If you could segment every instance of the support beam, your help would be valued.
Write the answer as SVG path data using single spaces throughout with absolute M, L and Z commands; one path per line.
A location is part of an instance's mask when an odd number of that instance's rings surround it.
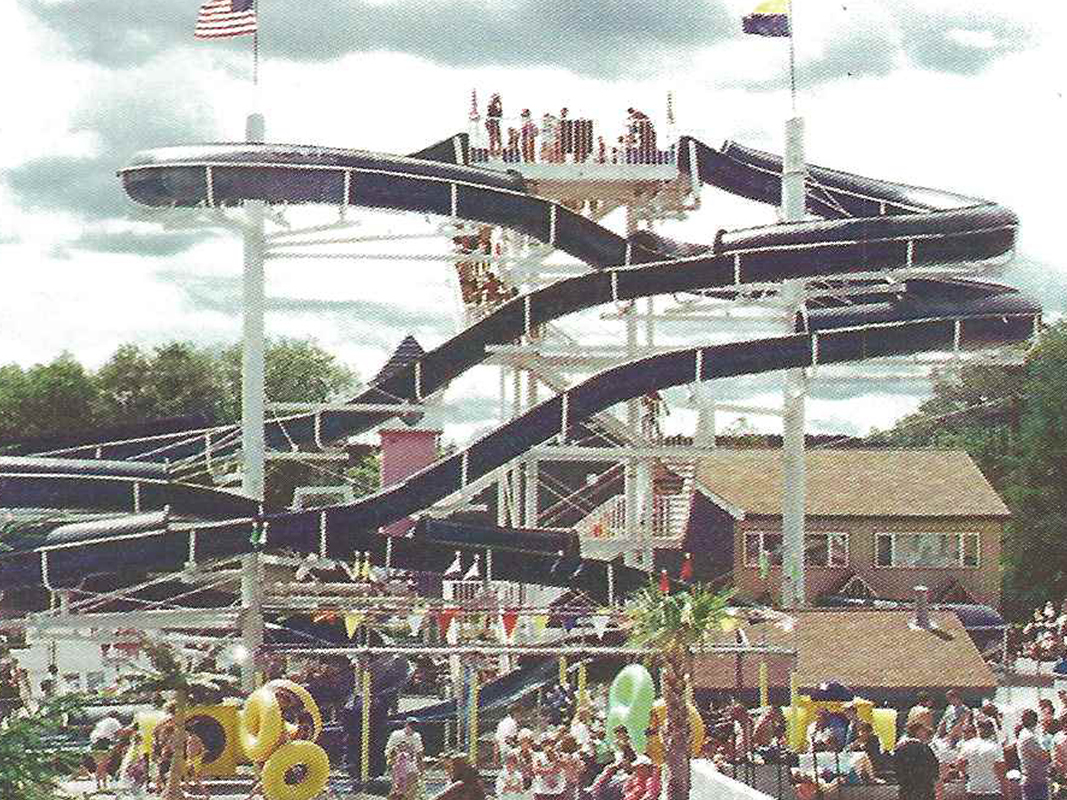
M 806 477 L 805 472 L 805 399 L 807 391 L 807 378 L 804 369 L 786 370 L 783 401 L 782 498 L 783 556 L 782 581 L 782 607 L 787 608 L 803 607 L 806 603 L 806 590 L 804 558 Z M 806 174 L 803 144 L 803 119 L 796 117 L 786 121 L 786 150 L 783 163 L 781 210 L 784 222 L 804 220 L 806 197 L 805 186 Z M 789 281 L 783 287 L 782 294 L 787 303 L 790 334 L 794 315 L 803 310 L 804 292 L 801 283 Z
M 264 387 L 265 362 L 264 347 L 265 277 L 264 273 L 265 249 L 264 221 L 266 205 L 263 201 L 250 201 L 245 204 L 246 217 L 244 236 L 242 381 L 242 443 L 243 465 L 242 489 L 247 496 L 262 502 L 265 488 Z M 257 553 L 242 556 L 241 594 L 242 610 L 242 642 L 249 655 L 241 664 L 242 689 L 247 692 L 256 688 L 256 676 L 261 664 L 261 652 L 264 639 L 264 625 L 262 611 L 262 572 Z M 265 123 L 262 115 L 254 113 L 247 118 L 246 139 L 250 142 L 262 142 L 265 138 Z

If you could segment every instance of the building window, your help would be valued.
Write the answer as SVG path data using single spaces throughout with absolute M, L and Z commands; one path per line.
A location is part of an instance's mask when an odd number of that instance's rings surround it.
M 880 533 L 876 533 L 875 566 L 882 568 L 898 567 L 911 568 L 977 568 L 980 563 L 980 545 L 979 534 L 974 532 L 952 533 Z
M 805 564 L 814 567 L 843 567 L 848 565 L 848 535 L 844 533 L 825 533 L 820 532 L 805 534 Z M 766 553 L 767 564 L 772 567 L 780 567 L 782 563 L 782 534 L 778 532 L 747 532 L 745 536 L 744 549 L 744 563 L 746 567 L 760 567 L 760 552 Z
M 745 534 L 744 562 L 746 567 L 760 567 L 760 552 L 766 553 L 767 565 L 779 568 L 782 564 L 782 534 L 769 532 L 749 532 Z
M 805 564 L 814 567 L 844 567 L 848 565 L 848 536 L 844 533 L 819 533 L 805 533 Z

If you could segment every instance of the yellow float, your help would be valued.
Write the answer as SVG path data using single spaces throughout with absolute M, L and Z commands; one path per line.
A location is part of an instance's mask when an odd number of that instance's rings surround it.
M 323 725 L 321 713 L 314 698 L 306 688 L 287 679 L 274 679 L 265 684 L 265 688 L 276 692 L 288 692 L 299 700 L 307 714 L 313 719 L 313 733 L 309 741 L 316 741 L 321 733 Z M 290 733 L 295 734 L 295 730 Z
M 284 730 L 284 724 L 279 703 L 273 690 L 263 687 L 251 694 L 246 700 L 240 712 L 240 740 L 242 749 L 249 760 L 258 763 L 266 760 L 281 740 Z
M 849 703 L 855 708 L 858 720 L 870 723 L 884 751 L 890 752 L 896 745 L 896 734 L 897 712 L 893 709 L 885 709 L 875 708 L 872 701 L 857 697 L 849 701 L 813 700 L 809 695 L 797 695 L 795 711 L 796 719 L 794 724 L 790 724 L 789 747 L 796 752 L 805 752 L 807 748 L 807 730 L 821 707 L 833 713 L 841 713 Z M 787 722 L 793 723 L 794 709 L 785 706 L 782 710 Z
M 665 700 L 659 699 L 652 705 L 646 747 L 646 754 L 655 765 L 663 765 L 665 758 L 665 749 L 660 732 L 666 721 L 667 710 Z M 691 739 L 691 755 L 697 758 L 701 753 L 705 738 L 705 728 L 703 720 L 694 704 L 687 702 Z
M 266 800 L 310 800 L 320 794 L 326 787 L 330 771 L 329 759 L 326 753 L 319 745 L 306 741 L 294 741 L 281 746 L 267 759 L 262 772 L 263 793 Z

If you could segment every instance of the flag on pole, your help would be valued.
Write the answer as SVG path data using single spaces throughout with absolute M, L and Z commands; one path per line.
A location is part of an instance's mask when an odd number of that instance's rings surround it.
M 230 37 L 253 33 L 257 31 L 257 18 L 254 0 L 207 0 L 200 8 L 195 27 L 195 38 L 208 39 Z
M 422 627 L 423 621 L 427 613 L 425 608 L 420 607 L 416 607 L 407 615 L 407 620 L 412 636 L 417 636 Z
M 757 6 L 753 13 L 743 18 L 743 33 L 774 37 L 791 37 L 790 14 L 790 0 L 768 0 Z
M 666 569 L 662 569 L 659 578 L 659 588 L 661 592 L 668 593 L 670 589 L 670 584 Z

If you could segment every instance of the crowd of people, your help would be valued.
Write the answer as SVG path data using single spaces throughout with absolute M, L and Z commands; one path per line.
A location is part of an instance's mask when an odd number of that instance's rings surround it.
M 1065 600 L 1058 611 L 1052 602 L 1048 601 L 1043 607 L 1034 610 L 1031 620 L 1019 629 L 1014 643 L 1015 655 L 1033 659 L 1039 662 L 1057 661 L 1067 656 L 1067 600 Z
M 1057 703 L 1047 698 L 1039 700 L 1038 707 L 1022 709 L 1015 721 L 1010 721 L 995 703 L 987 699 L 974 709 L 966 705 L 957 691 L 948 691 L 941 713 L 928 693 L 919 693 L 902 724 L 903 732 L 891 751 L 884 751 L 870 724 L 857 719 L 854 711 L 847 703 L 840 714 L 822 710 L 806 732 L 812 767 L 792 770 L 799 800 L 832 796 L 842 786 L 892 781 L 899 786 L 901 800 L 941 800 L 948 785 L 963 783 L 968 800 L 1020 797 L 1024 800 L 1046 800 L 1067 797 L 1067 691 L 1059 691 Z M 833 753 L 838 768 L 828 768 L 829 759 L 819 757 L 818 753 Z M 777 735 L 784 735 L 784 717 L 773 726 Z
M 487 157 L 507 162 L 584 163 L 591 160 L 597 163 L 628 164 L 647 164 L 668 163 L 669 155 L 658 150 L 656 129 L 648 115 L 638 109 L 628 107 L 624 133 L 609 145 L 603 136 L 595 135 L 593 120 L 572 117 L 568 108 L 562 107 L 557 115 L 547 111 L 537 120 L 529 108 L 522 109 L 515 125 L 508 126 L 504 137 L 504 110 L 500 94 L 493 93 L 486 109 L 485 128 L 488 135 Z

